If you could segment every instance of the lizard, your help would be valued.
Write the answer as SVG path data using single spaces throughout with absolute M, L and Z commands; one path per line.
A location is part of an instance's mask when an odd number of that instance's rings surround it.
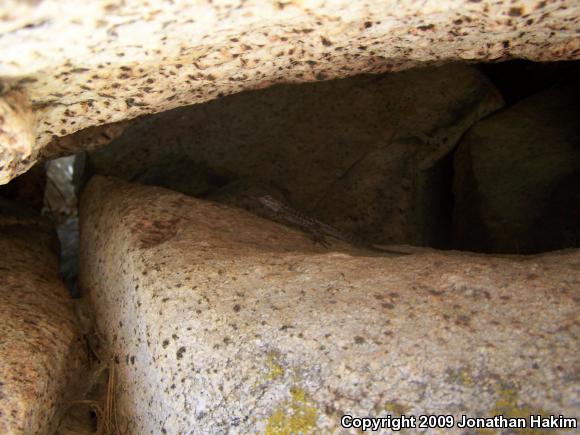
M 326 247 L 330 246 L 325 239 L 326 236 L 331 237 L 374 252 L 378 252 L 396 255 L 409 255 L 409 253 L 387 249 L 383 249 L 353 235 L 346 233 L 335 228 L 301 212 L 277 200 L 269 195 L 259 196 L 258 201 L 270 211 L 277 219 L 289 224 L 297 227 L 312 234 L 315 241 Z

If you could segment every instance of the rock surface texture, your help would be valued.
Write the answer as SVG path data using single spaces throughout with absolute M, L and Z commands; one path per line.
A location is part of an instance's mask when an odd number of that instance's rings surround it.
M 579 417 L 578 385 L 580 256 L 577 250 L 532 257 L 496 257 L 427 251 L 400 257 L 376 256 L 341 243 L 328 250 L 312 243 L 308 236 L 237 209 L 181 195 L 161 188 L 132 185 L 115 179 L 96 177 L 89 183 L 81 203 L 81 283 L 96 311 L 99 328 L 116 363 L 118 419 L 127 433 L 320 433 L 337 429 L 342 415 L 461 414 L 472 416 L 551 414 Z
M 496 89 L 477 69 L 462 65 L 447 65 L 378 76 L 369 75 L 298 86 L 287 85 L 229 96 L 206 104 L 182 108 L 138 120 L 108 146 L 90 153 L 90 162 L 97 173 L 166 187 L 195 196 L 212 194 L 218 186 L 241 179 L 252 180 L 279 188 L 294 206 L 339 228 L 375 242 L 437 246 L 436 239 L 449 231 L 443 228 L 451 222 L 447 215 L 442 220 L 429 200 L 436 197 L 440 208 L 452 185 L 438 186 L 435 181 L 442 171 L 439 166 L 467 130 L 481 118 L 502 107 L 502 99 Z
M 580 130 L 578 104 L 580 97 L 580 85 L 574 81 L 531 96 L 477 123 L 463 138 L 455 155 L 455 246 L 459 249 L 481 252 L 515 252 L 527 254 L 580 246 Z
M 0 199 L 0 313 L 0 434 L 53 434 L 61 415 L 77 396 L 80 376 L 87 361 L 86 349 L 78 328 L 73 309 L 72 301 L 58 276 L 58 265 L 51 230 L 43 224 L 36 215 Z
M 26 2 L 7 0 L 0 7 L 0 72 L 3 94 L 0 98 L 0 109 L 4 115 L 0 127 L 0 182 L 4 183 L 27 169 L 40 157 L 50 157 L 78 150 L 76 143 L 58 139 L 85 128 L 111 123 L 204 101 L 244 90 L 264 87 L 277 82 L 305 82 L 347 76 L 364 72 L 381 72 L 399 70 L 427 63 L 458 60 L 485 61 L 517 57 L 548 61 L 580 58 L 580 4 L 575 0 L 536 1 L 410 0 L 316 0 L 183 2 L 126 0 L 101 1 L 50 0 Z M 98 142 L 103 139 L 98 132 L 93 139 Z M 9 106 L 15 95 L 19 104 Z M 105 140 L 113 133 L 106 131 Z

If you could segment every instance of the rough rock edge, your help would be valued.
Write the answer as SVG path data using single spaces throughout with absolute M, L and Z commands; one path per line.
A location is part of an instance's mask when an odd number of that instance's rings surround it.
M 32 110 L 31 103 L 25 90 L 18 88 L 6 90 L 0 97 L 0 184 L 4 184 L 23 171 L 21 169 L 27 170 L 36 162 L 31 158 L 36 136 L 36 121 L 34 112 Z M 11 171 L 20 171 L 15 174 Z

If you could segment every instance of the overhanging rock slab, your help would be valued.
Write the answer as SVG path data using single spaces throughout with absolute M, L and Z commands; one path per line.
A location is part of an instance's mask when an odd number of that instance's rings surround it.
M 34 1 L 4 0 L 0 6 L 0 111 L 14 91 L 18 94 L 19 106 L 8 107 L 0 134 L 0 183 L 4 184 L 33 165 L 35 160 L 75 152 L 118 134 L 118 123 L 103 131 L 83 132 L 80 141 L 70 141 L 67 135 L 88 128 L 122 121 L 281 82 L 308 82 L 349 76 L 361 73 L 395 71 L 432 63 L 456 61 L 492 61 L 520 58 L 542 61 L 572 60 L 580 58 L 580 14 L 577 0 L 538 1 L 534 0 L 493 1 L 489 0 L 314 0 L 181 2 L 126 0 L 52 0 Z
M 236 209 L 156 188 L 133 185 L 114 179 L 95 177 L 85 191 L 81 206 L 81 284 L 90 294 L 100 329 L 114 359 L 118 380 L 116 401 L 120 424 L 129 433 L 318 433 L 339 429 L 341 415 L 367 416 L 441 414 L 476 416 L 550 414 L 578 417 L 580 400 L 577 370 L 579 361 L 578 292 L 580 288 L 580 252 L 568 251 L 532 257 L 497 257 L 451 252 L 425 252 L 399 257 L 370 256 L 341 244 L 329 250 L 316 246 L 303 234 Z

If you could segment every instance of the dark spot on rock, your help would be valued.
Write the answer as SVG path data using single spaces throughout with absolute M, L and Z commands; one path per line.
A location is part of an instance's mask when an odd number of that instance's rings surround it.
M 428 24 L 430 25 L 425 25 L 419 26 L 416 28 L 422 31 L 425 31 L 434 29 L 435 26 L 432 24 Z
M 355 336 L 354 340 L 356 344 L 361 344 L 365 343 L 365 339 L 363 337 L 359 336 Z
M 540 275 L 538 275 L 534 273 L 529 273 L 526 278 L 529 280 L 535 280 L 540 277 L 538 276 Z
M 512 17 L 518 17 L 522 15 L 523 13 L 522 8 L 518 7 L 513 7 L 509 9 L 508 15 Z
M 163 340 L 162 345 L 163 348 L 165 348 L 169 345 L 169 341 L 170 340 L 167 339 Z
M 367 20 L 364 24 L 365 29 L 366 28 L 370 28 L 373 25 L 372 22 L 368 21 Z
M 326 38 L 322 36 L 321 35 L 321 40 L 323 45 L 326 46 L 331 46 L 332 44 L 332 42 Z
M 186 349 L 186 348 L 182 346 L 177 350 L 176 355 L 177 359 L 179 360 L 183 358 L 183 354 L 185 353 Z
M 382 307 L 388 309 L 393 309 L 395 308 L 394 304 L 386 302 L 385 302 L 381 304 Z
M 70 73 L 80 73 L 89 71 L 89 69 L 87 68 L 75 68 L 70 70 Z
M 236 312 L 238 312 L 242 309 L 241 308 L 240 304 L 236 304 L 233 306 L 233 310 Z
M 471 320 L 468 316 L 464 315 L 459 315 L 456 320 L 455 323 L 457 326 L 469 326 Z

